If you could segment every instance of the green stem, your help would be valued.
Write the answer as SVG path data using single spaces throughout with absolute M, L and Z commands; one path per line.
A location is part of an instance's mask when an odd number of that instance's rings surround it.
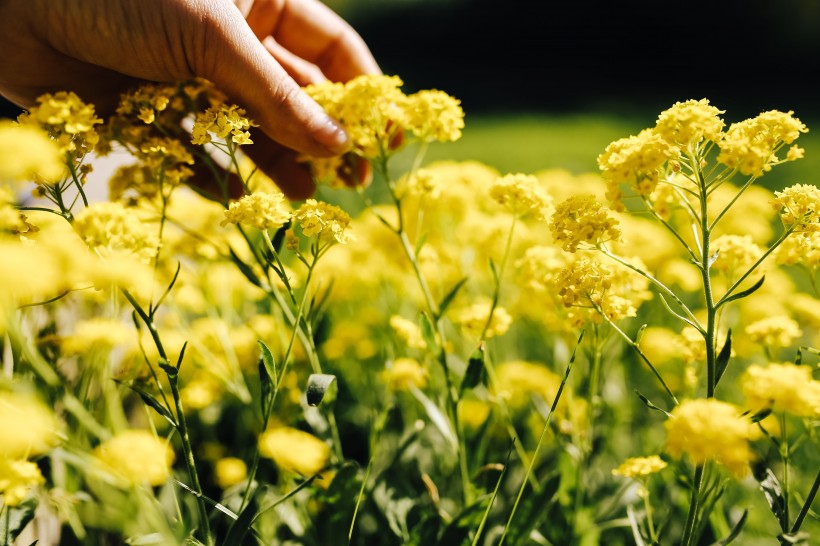
M 703 484 L 703 476 L 704 466 L 701 464 L 696 467 L 691 495 L 689 510 L 683 536 L 681 542 L 681 546 L 687 546 L 694 545 L 694 535 L 696 520 L 696 516 L 699 506 L 700 491 Z
M 808 514 L 820 487 L 820 471 L 818 471 L 811 489 L 790 531 L 793 535 L 798 532 L 805 518 Z
M 658 539 L 653 520 L 652 509 L 651 504 L 649 500 L 649 491 L 648 486 L 643 497 L 644 505 L 646 514 L 646 518 L 650 539 L 653 545 L 658 543 Z

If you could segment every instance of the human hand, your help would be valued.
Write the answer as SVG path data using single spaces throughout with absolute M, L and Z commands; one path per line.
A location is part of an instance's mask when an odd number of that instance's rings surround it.
M 308 197 L 315 190 L 307 170 L 294 160 L 299 152 L 322 158 L 344 152 L 349 145 L 347 135 L 320 107 L 301 90 L 299 86 L 324 80 L 345 81 L 360 74 L 380 72 L 377 64 L 361 37 L 343 20 L 318 0 L 29 0 L 3 0 L 0 9 L 0 93 L 23 108 L 30 108 L 42 93 L 64 90 L 76 92 L 82 99 L 95 105 L 102 115 L 113 112 L 121 93 L 146 81 L 167 82 L 200 77 L 210 81 L 249 113 L 261 130 L 253 134 L 254 144 L 244 149 L 259 168 L 274 179 L 291 199 Z

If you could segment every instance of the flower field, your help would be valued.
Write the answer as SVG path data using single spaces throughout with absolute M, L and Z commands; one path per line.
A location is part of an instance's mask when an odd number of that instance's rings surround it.
M 396 76 L 361 76 L 348 82 L 307 86 L 306 91 L 346 128 L 354 145 L 343 157 L 298 157 L 319 187 L 312 199 L 292 200 L 248 158 L 255 122 L 204 80 L 145 86 L 123 96 L 116 113 L 105 119 L 70 91 L 45 95 L 15 122 L 0 122 L 0 544 L 393 545 L 810 545 L 820 539 L 816 497 L 820 486 L 820 188 L 809 179 L 772 188 L 770 172 L 804 157 L 799 138 L 810 129 L 792 112 L 768 111 L 741 121 L 704 99 L 678 102 L 658 114 L 655 126 L 618 138 L 597 152 L 598 171 L 578 174 L 559 169 L 502 172 L 476 159 L 446 160 L 446 143 L 458 141 L 466 122 L 459 100 L 435 89 L 406 94 Z M 123 150 L 133 159 L 110 177 L 106 202 L 88 199 L 92 157 Z

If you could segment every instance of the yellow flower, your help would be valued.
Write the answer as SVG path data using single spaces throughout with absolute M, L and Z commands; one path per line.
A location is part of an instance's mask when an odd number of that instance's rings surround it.
M 820 416 L 820 381 L 813 379 L 811 368 L 803 365 L 771 363 L 765 367 L 757 365 L 750 366 L 744 373 L 740 380 L 740 387 L 745 396 L 749 409 L 756 412 L 769 408 L 775 411 L 784 411 L 802 417 L 815 418 Z
M 638 135 L 624 138 L 610 144 L 598 158 L 598 163 L 608 187 L 607 198 L 617 207 L 621 207 L 621 191 L 619 187 L 621 183 L 630 183 L 639 194 L 647 196 L 651 195 L 658 182 L 661 168 L 667 161 L 677 158 L 679 152 L 677 148 L 670 144 L 660 135 L 650 129 L 642 130 Z
M 764 251 L 759 245 L 755 244 L 749 235 L 724 235 L 713 239 L 712 250 L 717 253 L 717 258 L 714 262 L 713 268 L 726 274 L 728 278 L 733 279 L 740 277 L 762 256 Z
M 0 458 L 0 498 L 5 506 L 10 507 L 18 506 L 26 497 L 32 488 L 45 483 L 45 480 L 41 473 L 39 468 L 35 463 L 24 460 L 17 460 Z
M 662 365 L 680 357 L 680 352 L 676 346 L 677 334 L 668 328 L 654 326 L 650 326 L 645 329 L 641 335 L 638 345 L 641 350 L 652 364 L 656 366 Z
M 537 220 L 542 220 L 550 215 L 552 207 L 552 200 L 541 186 L 540 181 L 535 176 L 517 173 L 504 176 L 496 180 L 490 189 L 491 197 L 513 214 L 519 216 L 531 216 Z
M 698 100 L 688 100 L 684 102 L 677 102 L 670 108 L 660 114 L 657 120 L 655 131 L 669 142 L 684 147 L 691 143 L 697 143 L 704 139 L 714 142 L 718 141 L 724 125 L 723 120 L 719 116 L 726 112 L 710 105 L 707 99 Z
M 213 136 L 222 139 L 228 139 L 238 145 L 251 144 L 249 128 L 258 126 L 246 117 L 245 110 L 235 105 L 220 104 L 211 107 L 198 115 L 191 131 L 193 144 L 205 144 L 211 141 Z
M 64 354 L 81 354 L 93 350 L 109 351 L 114 348 L 135 340 L 136 336 L 133 326 L 126 326 L 122 321 L 100 318 L 90 318 L 76 323 L 72 334 L 63 340 L 61 345 Z
M 698 330 L 691 326 L 686 326 L 681 331 L 677 339 L 676 344 L 679 348 L 681 352 L 681 356 L 686 363 L 705 361 L 706 357 L 706 347 L 703 335 Z
M 155 486 L 164 484 L 171 475 L 171 466 L 174 460 L 174 454 L 167 442 L 163 439 L 159 438 L 149 431 L 133 429 L 120 432 L 94 449 L 94 456 L 103 464 L 105 468 L 132 485 L 145 484 Z
M 53 181 L 61 178 L 66 170 L 61 152 L 57 145 L 49 138 L 47 133 L 38 127 L 23 125 L 7 120 L 0 120 L 0 182 L 25 182 L 33 180 L 44 180 Z
M 756 117 L 731 125 L 718 143 L 720 150 L 717 161 L 737 170 L 748 176 L 759 176 L 771 169 L 778 161 L 775 152 L 782 143 L 791 144 L 800 134 L 809 131 L 799 119 L 793 117 L 791 111 L 786 113 L 772 110 L 762 113 Z M 786 158 L 796 158 L 794 153 Z
M 218 460 L 215 465 L 215 480 L 218 486 L 222 489 L 226 489 L 245 480 L 247 476 L 247 468 L 245 462 L 239 458 L 231 457 L 225 457 Z
M 741 415 L 741 410 L 734 405 L 713 399 L 693 399 L 684 401 L 674 409 L 664 425 L 667 432 L 666 450 L 671 456 L 679 457 L 686 455 L 693 464 L 702 464 L 709 460 L 715 460 L 725 466 L 736 476 L 741 476 L 746 473 L 753 458 L 753 454 L 749 446 L 749 440 L 754 439 L 756 435 L 755 427 L 748 418 Z
M 477 430 L 486 422 L 490 414 L 491 408 L 490 404 L 481 400 L 470 398 L 462 398 L 458 404 L 458 414 L 459 422 L 468 430 Z
M 612 474 L 625 477 L 636 478 L 644 478 L 652 474 L 659 472 L 668 466 L 666 462 L 661 459 L 658 455 L 653 455 L 646 457 L 640 457 L 630 458 L 626 460 L 618 467 L 612 470 Z
M 477 303 L 454 311 L 454 322 L 460 326 L 464 332 L 476 338 L 482 334 L 490 314 L 490 303 Z M 512 318 L 504 307 L 496 306 L 492 313 L 492 317 L 485 333 L 485 338 L 490 338 L 500 336 L 507 332 L 512 322 Z
M 796 340 L 800 338 L 803 333 L 798 323 L 787 316 L 779 315 L 762 319 L 755 322 L 746 327 L 746 332 L 752 340 L 765 346 L 773 349 L 788 347 Z
M 792 234 L 785 239 L 777 249 L 775 256 L 777 263 L 787 265 L 802 264 L 811 268 L 815 268 L 820 266 L 820 231 L 816 231 L 809 233 L 800 233 Z
M 423 90 L 407 97 L 404 105 L 406 110 L 405 114 L 407 127 L 419 138 L 424 141 L 430 141 L 437 140 L 442 142 L 458 140 L 464 127 L 464 113 L 460 105 L 460 101 L 440 90 Z
M 319 472 L 327 466 L 330 455 L 330 447 L 324 442 L 309 433 L 289 427 L 282 427 L 266 431 L 259 436 L 259 450 L 261 456 L 272 459 L 281 470 L 293 472 L 306 476 L 310 476 Z
M 0 306 L 7 304 L 15 308 L 18 303 L 27 303 L 41 299 L 46 299 L 46 295 L 56 295 L 61 285 L 63 273 L 59 258 L 40 245 L 31 245 L 8 239 L 0 239 L 0 254 L 3 258 L 0 262 Z
M 395 332 L 398 338 L 402 340 L 409 348 L 418 349 L 425 349 L 427 346 L 422 336 L 420 328 L 417 324 L 398 315 L 390 316 L 389 323 Z
M 37 105 L 19 116 L 18 120 L 21 124 L 38 126 L 46 130 L 56 141 L 61 150 L 82 155 L 92 150 L 99 140 L 99 136 L 94 127 L 103 121 L 96 116 L 94 106 L 83 102 L 75 93 L 62 91 L 52 94 L 44 94 L 37 98 Z
M 496 396 L 505 399 L 511 408 L 518 410 L 528 407 L 532 396 L 540 396 L 546 404 L 552 404 L 561 383 L 561 377 L 551 371 L 544 364 L 523 360 L 516 360 L 503 363 L 496 368 L 495 380 L 491 386 Z M 565 403 L 559 402 L 560 407 L 565 407 Z
M 156 256 L 160 242 L 154 230 L 149 228 L 132 209 L 125 208 L 122 204 L 110 202 L 99 202 L 91 205 L 83 210 L 77 215 L 73 224 L 75 230 L 89 247 L 104 255 L 113 254 L 122 251 L 133 253 L 147 263 Z
M 581 243 L 595 246 L 603 242 L 611 240 L 617 241 L 620 237 L 620 230 L 616 227 L 619 222 L 608 214 L 606 209 L 589 194 L 579 194 L 571 197 L 557 205 L 550 222 L 550 229 L 554 240 L 560 244 L 566 252 L 575 252 Z
M 427 384 L 428 373 L 424 366 L 415 359 L 409 358 L 398 358 L 389 363 L 384 375 L 389 389 L 395 391 L 409 390 L 411 387 L 424 388 Z
M 351 240 L 352 236 L 347 230 L 351 221 L 349 215 L 339 207 L 312 199 L 308 199 L 292 214 L 293 221 L 299 224 L 305 237 L 311 237 L 316 235 L 323 241 L 345 244 Z
M 0 459 L 20 459 L 45 453 L 58 443 L 58 422 L 49 408 L 34 395 L 14 392 L 0 392 L 0 455 Z
M 775 197 L 772 201 L 772 205 L 780 214 L 784 225 L 799 231 L 813 232 L 820 231 L 820 190 L 817 186 L 806 184 L 798 184 L 787 188 L 781 192 L 775 192 Z
M 285 196 L 280 192 L 258 192 L 243 197 L 237 201 L 231 203 L 225 213 L 225 219 L 220 223 L 224 226 L 228 223 L 241 224 L 262 230 L 271 229 L 277 229 L 289 221 L 291 214 L 289 210 Z

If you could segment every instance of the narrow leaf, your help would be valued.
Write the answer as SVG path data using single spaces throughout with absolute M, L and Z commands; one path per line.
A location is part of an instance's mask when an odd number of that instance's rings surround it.
M 336 375 L 326 374 L 311 374 L 308 379 L 308 384 L 306 390 L 306 398 L 309 406 L 318 406 L 322 401 L 332 384 L 336 380 Z
M 272 353 L 267 345 L 262 341 L 258 339 L 258 343 L 260 350 L 260 363 L 265 370 L 266 374 L 274 386 L 276 385 L 277 377 L 277 372 L 275 360 Z
M 435 327 L 428 313 L 422 312 L 421 322 L 420 327 L 423 338 L 429 350 L 433 351 L 437 346 L 435 331 Z
M 746 521 L 748 514 L 748 510 L 744 510 L 744 511 L 740 518 L 731 531 L 726 537 L 720 540 L 713 543 L 712 546 L 726 546 L 732 542 L 738 537 Z
M 251 527 L 254 519 L 257 514 L 257 507 L 256 498 L 258 494 L 263 488 L 258 488 L 253 494 L 249 502 L 231 525 L 221 546 L 243 546 L 246 535 L 251 531 Z
M 241 259 L 232 248 L 229 248 L 230 255 L 232 260 L 238 268 L 243 275 L 253 284 L 258 287 L 262 287 L 262 284 L 259 279 L 254 272 L 252 268 Z
M 627 514 L 630 525 L 635 542 L 636 546 L 646 546 L 646 542 L 644 541 L 639 522 L 635 513 L 634 509 L 632 505 L 627 505 Z
M 786 521 L 785 504 L 785 499 L 783 495 L 782 488 L 774 473 L 768 467 L 754 468 L 754 475 L 759 483 L 759 486 L 767 501 L 772 512 L 780 524 L 781 530 L 788 531 L 788 522 Z
M 282 246 L 285 239 L 286 233 L 291 225 L 291 221 L 289 220 L 277 230 L 272 239 L 272 245 L 276 252 L 281 252 Z
M 0 537 L 6 537 L 11 540 L 7 544 L 10 546 L 15 543 L 15 540 L 23 530 L 33 519 L 38 503 L 36 498 L 29 498 L 15 507 L 10 507 L 4 506 L 3 514 L 0 518 Z
M 414 396 L 421 404 L 433 424 L 438 428 L 442 435 L 448 442 L 453 449 L 457 449 L 458 443 L 449 421 L 435 403 L 416 387 L 411 387 L 411 392 Z
M 444 315 L 460 289 L 462 288 L 468 279 L 468 277 L 464 277 L 458 281 L 442 299 L 439 304 L 438 311 L 438 316 L 440 317 Z
M 471 546 L 476 546 L 478 545 L 491 510 L 493 506 L 503 480 L 509 466 L 510 459 L 514 446 L 514 439 L 511 444 L 503 467 L 495 486 L 491 497 L 477 529 L 473 540 Z
M 130 389 L 139 395 L 142 400 L 145 404 L 153 409 L 170 423 L 175 428 L 179 427 L 173 414 L 152 395 L 140 387 L 133 385 L 125 385 Z
M 426 243 L 428 239 L 428 235 L 427 233 L 423 233 L 418 239 L 416 243 L 414 251 L 417 256 L 419 254 Z
M 731 356 L 731 347 L 732 333 L 730 328 L 727 333 L 726 340 L 716 360 L 715 379 L 715 386 L 717 386 L 727 367 Z
M 765 275 L 751 287 L 745 290 L 735 294 L 721 301 L 719 305 L 724 305 L 730 302 L 750 295 L 759 289 L 763 284 L 765 279 Z
M 634 391 L 639 398 L 649 409 L 661 412 L 668 417 L 670 416 L 670 413 L 654 404 L 645 396 L 636 390 Z
M 470 358 L 468 364 L 465 374 L 460 387 L 460 394 L 463 394 L 465 390 L 473 388 L 484 382 L 485 376 L 485 350 L 483 342 L 476 350 Z

